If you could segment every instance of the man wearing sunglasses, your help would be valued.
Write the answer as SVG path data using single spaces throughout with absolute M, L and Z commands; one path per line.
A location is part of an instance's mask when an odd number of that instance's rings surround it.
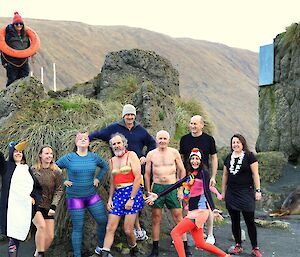
M 6 31 L 5 40 L 7 45 L 14 49 L 21 50 L 27 49 L 30 45 L 30 40 L 26 32 L 24 27 L 24 23 L 22 18 L 17 11 L 15 12 L 13 17 L 12 24 L 10 24 L 6 27 Z M 28 58 L 19 58 L 13 57 L 1 52 L 1 59 L 3 67 L 6 69 L 7 75 L 7 81 L 6 88 L 13 82 L 18 79 L 25 77 L 29 75 L 29 69 Z

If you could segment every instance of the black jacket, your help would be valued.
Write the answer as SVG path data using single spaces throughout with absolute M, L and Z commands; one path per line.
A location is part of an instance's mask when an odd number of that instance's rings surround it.
M 22 35 L 20 37 L 12 24 L 10 24 L 6 27 L 6 31 L 5 40 L 7 45 L 14 49 L 18 50 L 22 50 L 26 49 L 31 46 L 30 45 L 30 40 L 26 32 Z M 16 65 L 20 65 L 25 62 L 29 58 L 18 58 L 10 56 L 2 52 L 1 57 L 2 65 L 3 65 L 8 62 L 10 62 Z

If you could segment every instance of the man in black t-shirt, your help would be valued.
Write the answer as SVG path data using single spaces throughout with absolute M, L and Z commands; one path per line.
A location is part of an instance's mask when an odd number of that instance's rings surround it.
M 190 125 L 190 131 L 192 132 L 182 137 L 180 141 L 180 149 L 179 151 L 181 155 L 187 172 L 189 171 L 188 164 L 189 160 L 189 156 L 193 148 L 198 148 L 202 151 L 203 155 L 203 162 L 209 169 L 209 156 L 211 159 L 211 168 L 212 174 L 211 172 L 210 186 L 215 186 L 216 182 L 217 168 L 218 165 L 217 152 L 214 138 L 203 131 L 204 125 L 204 121 L 201 115 L 196 115 L 191 118 Z M 207 222 L 207 231 L 208 235 L 206 241 L 208 243 L 213 244 L 215 243 L 215 239 L 213 235 L 213 221 L 214 217 L 211 211 L 209 218 Z

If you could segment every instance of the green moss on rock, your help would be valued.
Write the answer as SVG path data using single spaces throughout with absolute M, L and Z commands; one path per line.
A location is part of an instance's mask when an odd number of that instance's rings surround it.
M 273 183 L 277 181 L 282 175 L 282 171 L 283 167 L 287 162 L 287 160 L 282 152 L 272 151 L 270 152 L 261 152 L 256 155 L 259 162 L 259 171 L 261 179 L 263 183 Z

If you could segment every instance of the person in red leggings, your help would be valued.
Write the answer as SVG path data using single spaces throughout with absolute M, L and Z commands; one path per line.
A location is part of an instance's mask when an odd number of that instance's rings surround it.
M 195 148 L 191 151 L 189 159 L 190 171 L 188 175 L 163 191 L 157 194 L 149 192 L 146 201 L 149 205 L 153 204 L 155 200 L 173 190 L 182 186 L 184 199 L 188 202 L 188 214 L 183 220 L 179 222 L 171 232 L 171 236 L 174 242 L 175 247 L 179 257 L 186 257 L 184 249 L 184 245 L 181 237 L 185 232 L 190 232 L 195 242 L 196 248 L 201 248 L 220 257 L 230 257 L 231 255 L 227 254 L 216 246 L 205 242 L 203 234 L 203 226 L 208 218 L 210 210 L 212 210 L 216 219 L 223 219 L 219 212 L 215 207 L 209 188 L 209 175 L 208 171 L 201 161 L 202 159 L 202 154 L 198 148 Z

